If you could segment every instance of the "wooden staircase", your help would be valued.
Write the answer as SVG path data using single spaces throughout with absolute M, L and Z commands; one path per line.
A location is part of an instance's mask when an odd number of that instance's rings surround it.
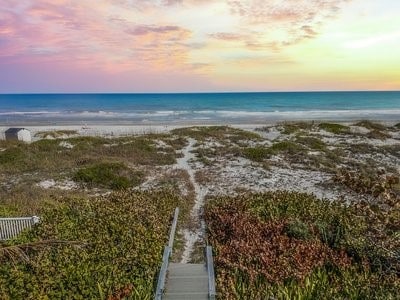
M 194 264 L 168 263 L 171 256 L 178 215 L 179 213 L 179 208 L 176 208 L 175 213 L 174 220 L 172 224 L 168 246 L 165 246 L 162 265 L 159 274 L 157 286 L 155 294 L 155 299 L 158 300 L 164 299 L 171 300 L 178 300 L 182 299 L 193 300 L 215 299 L 216 296 L 215 287 L 214 268 L 213 263 L 212 250 L 211 246 L 207 246 L 205 250 L 205 264 Z

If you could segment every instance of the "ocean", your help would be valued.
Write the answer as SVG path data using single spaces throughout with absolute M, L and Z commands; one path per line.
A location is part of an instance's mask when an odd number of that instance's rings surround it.
M 72 124 L 101 124 L 105 123 L 122 124 L 191 124 L 204 123 L 209 124 L 250 123 L 265 123 L 286 120 L 336 120 L 340 121 L 366 119 L 389 121 L 400 121 L 400 92 L 273 92 L 269 93 L 223 93 L 171 94 L 0 94 L 0 124 L 5 125 L 17 124 L 21 125 Z

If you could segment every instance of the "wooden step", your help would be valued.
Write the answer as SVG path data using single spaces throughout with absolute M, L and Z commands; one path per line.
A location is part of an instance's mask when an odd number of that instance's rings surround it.
M 208 299 L 208 294 L 206 293 L 167 293 L 163 298 L 163 300 L 204 300 Z
M 188 264 L 174 263 L 170 263 L 168 268 L 168 272 L 169 276 L 183 276 L 192 275 L 197 276 L 195 275 L 204 276 L 208 276 L 206 268 L 207 267 L 203 264 Z
M 168 270 L 168 276 L 166 284 L 166 291 L 165 295 L 162 299 L 190 299 L 188 300 L 207 299 L 208 297 L 208 276 L 206 268 L 204 264 L 188 264 L 170 263 Z

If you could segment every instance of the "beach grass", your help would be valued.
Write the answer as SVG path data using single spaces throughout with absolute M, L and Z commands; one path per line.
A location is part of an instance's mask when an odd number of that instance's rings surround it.
M 367 135 L 369 138 L 383 140 L 390 138 L 391 138 L 391 135 L 383 131 L 375 129 L 372 129 Z
M 55 130 L 53 131 L 39 131 L 35 133 L 35 137 L 40 138 L 51 138 L 55 139 L 56 138 L 67 137 L 71 136 L 78 135 L 78 131 L 76 130 Z
M 357 123 L 354 125 L 362 127 L 372 130 L 384 131 L 388 128 L 384 125 L 380 123 L 375 122 L 368 120 L 363 120 Z
M 56 176 L 61 173 L 72 173 L 79 167 L 92 164 L 96 161 L 112 161 L 124 163 L 129 166 L 134 165 L 166 165 L 175 163 L 177 156 L 173 147 L 168 147 L 161 149 L 157 148 L 152 138 L 142 137 L 136 137 L 115 139 L 111 139 L 96 137 L 77 137 L 63 140 L 55 139 L 43 139 L 30 144 L 10 142 L 3 142 L 2 146 L 5 150 L 0 153 L 0 164 L 3 172 L 9 175 L 18 174 L 22 172 L 33 172 L 49 176 Z M 174 143 L 174 139 L 169 139 L 165 142 Z M 64 143 L 68 143 L 66 147 Z

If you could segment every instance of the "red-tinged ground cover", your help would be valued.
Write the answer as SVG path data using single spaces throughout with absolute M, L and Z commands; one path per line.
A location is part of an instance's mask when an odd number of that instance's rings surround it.
M 393 228 L 395 221 L 390 224 L 382 224 L 379 220 L 372 224 L 368 213 L 367 204 L 355 206 L 318 200 L 313 196 L 305 194 L 285 192 L 274 192 L 262 194 L 242 195 L 234 198 L 226 197 L 211 200 L 206 208 L 205 216 L 208 227 L 208 240 L 214 249 L 219 299 L 396 299 L 400 298 L 399 260 L 400 238 L 398 228 Z M 382 215 L 393 213 L 381 210 Z

